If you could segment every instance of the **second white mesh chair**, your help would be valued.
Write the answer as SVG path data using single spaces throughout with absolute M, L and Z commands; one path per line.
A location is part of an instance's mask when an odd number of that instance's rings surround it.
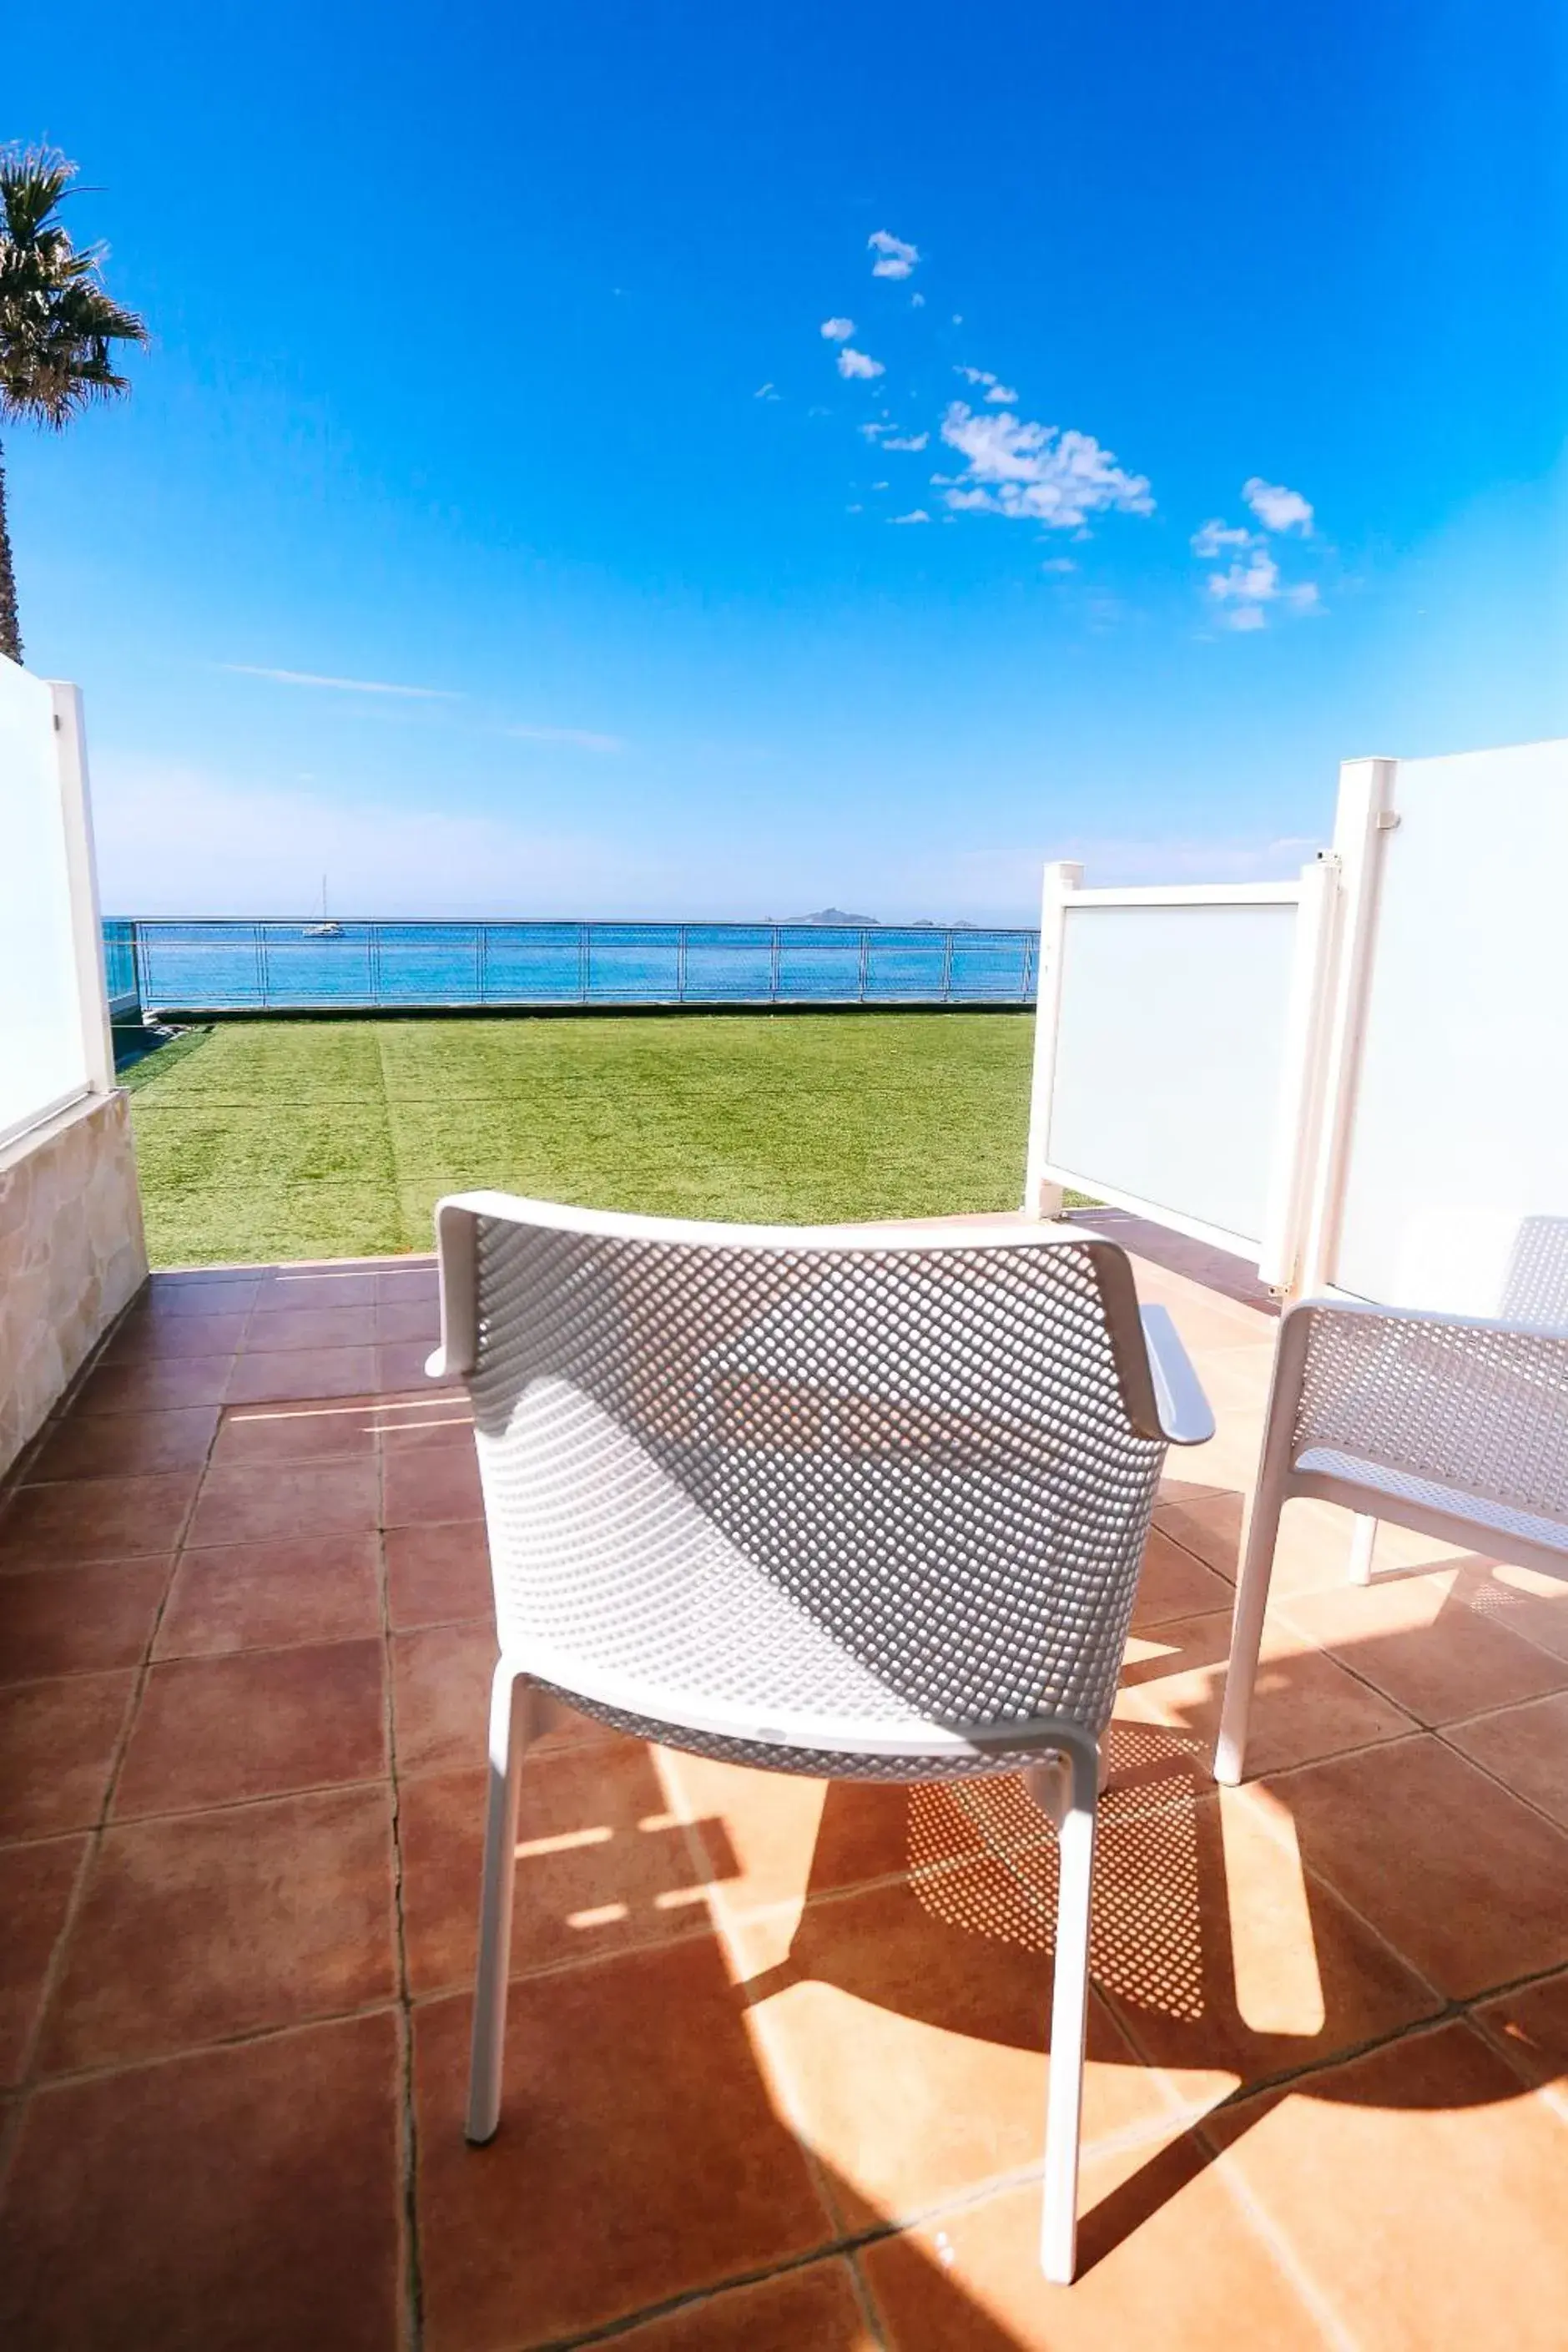
M 467 2137 L 483 2143 L 498 2126 L 519 1770 L 539 1690 L 652 1740 L 758 1766 L 832 1777 L 907 1780 L 1026 1769 L 1060 1830 L 1061 1864 L 1048 2105 L 1042 2265 L 1053 2280 L 1072 2276 L 1099 1738 L 1109 1718 L 1165 1449 L 1211 1435 L 1209 1412 L 1164 1310 L 1139 1311 L 1125 1255 L 1113 1243 L 997 1223 L 954 1234 L 702 1225 L 585 1212 L 479 1192 L 439 1205 L 443 1369 L 465 1376 L 473 1402 L 500 1641 L 490 1716 L 490 1779 Z
M 1215 1769 L 1220 1782 L 1239 1783 L 1275 1547 L 1283 1505 L 1293 1496 L 1311 1496 L 1344 1506 L 1369 1522 L 1385 1521 L 1568 1578 L 1568 1330 L 1543 1328 L 1532 1320 L 1491 1320 L 1321 1299 L 1299 1303 L 1281 1318 L 1257 1484 L 1243 1546 Z

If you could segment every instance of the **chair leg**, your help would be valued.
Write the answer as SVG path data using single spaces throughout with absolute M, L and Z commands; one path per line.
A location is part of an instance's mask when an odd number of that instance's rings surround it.
M 1260 1479 L 1249 1519 L 1239 1577 L 1214 1769 L 1217 1781 L 1237 1786 L 1242 1780 L 1249 1714 L 1283 1498 L 1279 1485 Z
M 1352 1536 L 1347 1563 L 1348 1580 L 1356 1585 L 1369 1585 L 1372 1580 L 1374 1552 L 1379 1523 L 1375 1517 L 1355 1513 L 1353 1519 Z
M 1071 1760 L 1071 1778 L 1058 1824 L 1060 1871 L 1051 2041 L 1040 2253 L 1041 2268 L 1048 2281 L 1064 2285 L 1072 2282 L 1076 2260 L 1078 2177 L 1087 2012 L 1089 1939 L 1098 1781 L 1096 1764 L 1076 1753 Z
M 498 2125 L 510 1948 L 520 1769 L 533 1727 L 534 1687 L 503 1657 L 493 1677 L 489 1727 L 489 1774 L 465 2138 L 477 2146 L 492 2138 Z

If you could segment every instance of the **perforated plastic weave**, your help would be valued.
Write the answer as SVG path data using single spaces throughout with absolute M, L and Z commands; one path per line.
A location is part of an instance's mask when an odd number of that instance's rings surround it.
M 1487 1498 L 1507 1512 L 1568 1523 L 1568 1334 L 1313 1307 L 1291 1453 L 1299 1470 L 1321 1469 L 1306 1457 L 1318 1448 L 1408 1479 Z M 1360 1475 L 1341 1462 L 1333 1475 Z
M 611 1237 L 482 1214 L 476 1226 L 477 1343 L 470 1381 L 503 1651 L 580 1705 L 670 1744 L 849 1777 L 904 1777 L 1003 1768 L 1017 1752 L 943 1753 L 931 1732 L 974 1734 L 1050 1716 L 1096 1738 L 1109 1717 L 1165 1446 L 1133 1429 L 1122 1399 L 1094 1257 L 1082 1245 L 786 1248 Z M 833 1745 L 873 1726 L 877 1756 Z

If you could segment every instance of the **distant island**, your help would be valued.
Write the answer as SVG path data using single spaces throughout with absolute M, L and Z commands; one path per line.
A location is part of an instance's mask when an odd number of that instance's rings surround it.
M 803 925 L 864 929 L 883 927 L 879 919 L 829 907 L 816 912 L 798 917 L 781 919 L 783 925 Z M 965 921 L 941 925 L 933 919 L 916 919 L 894 928 L 904 929 L 974 929 L 973 925 Z
M 835 927 L 867 928 L 879 927 L 878 919 L 849 912 L 832 907 L 819 911 L 799 917 L 782 919 L 783 923 Z

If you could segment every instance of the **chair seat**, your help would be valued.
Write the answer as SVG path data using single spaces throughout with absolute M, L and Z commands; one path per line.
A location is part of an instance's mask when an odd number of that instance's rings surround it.
M 1386 1497 L 1393 1507 L 1385 1515 L 1397 1521 L 1399 1504 L 1453 1519 L 1476 1531 L 1563 1555 L 1563 1573 L 1568 1577 L 1568 1526 L 1557 1519 L 1511 1507 L 1493 1498 L 1468 1492 L 1343 1450 L 1316 1445 L 1299 1454 L 1294 1465 L 1296 1476 L 1319 1477 L 1356 1486 Z

